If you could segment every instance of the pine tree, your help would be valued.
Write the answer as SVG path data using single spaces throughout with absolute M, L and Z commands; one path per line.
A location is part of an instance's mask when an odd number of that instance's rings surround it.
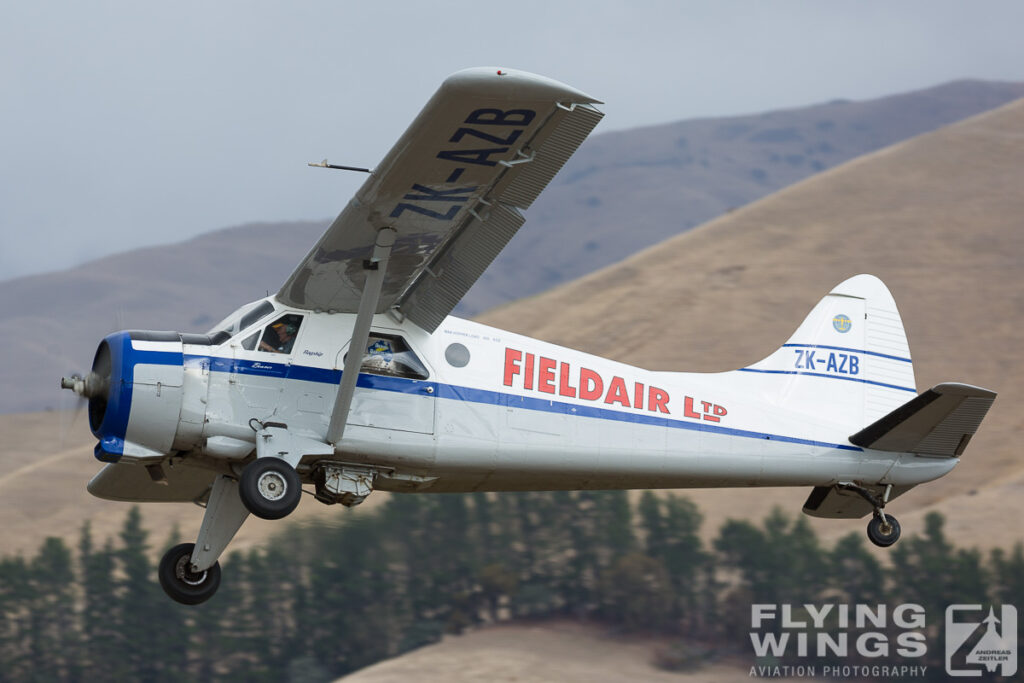
M 91 681 L 119 681 L 128 677 L 128 670 L 122 653 L 128 641 L 120 623 L 120 614 L 116 598 L 117 583 L 115 551 L 111 539 L 107 539 L 102 549 L 93 552 L 90 524 L 86 523 L 82 528 L 79 549 L 79 561 L 81 569 L 82 605 L 82 622 L 87 653 L 85 679 Z
M 868 551 L 862 534 L 850 533 L 838 540 L 829 554 L 829 573 L 831 585 L 843 592 L 843 601 L 847 604 L 863 604 L 874 605 L 886 603 L 885 574 L 879 561 Z
M 160 672 L 156 661 L 159 655 L 161 634 L 166 613 L 163 602 L 164 595 L 157 596 L 154 590 L 146 540 L 149 533 L 142 528 L 139 507 L 133 506 L 129 511 L 120 532 L 121 545 L 117 552 L 117 558 L 120 577 L 114 602 L 114 617 L 123 645 L 119 655 L 124 659 L 130 676 L 138 680 L 154 681 L 159 680 Z
M 70 551 L 60 538 L 47 537 L 30 566 L 31 580 L 33 585 L 30 626 L 30 650 L 33 663 L 31 679 L 42 681 L 65 681 L 77 679 L 81 672 L 74 656 L 79 650 L 77 638 L 79 632 L 74 605 L 73 589 L 75 580 Z
M 7 557 L 0 560 L 0 632 L 0 672 L 11 680 L 29 680 L 34 664 L 31 658 L 30 626 L 33 615 L 34 589 L 31 579 L 31 572 L 23 557 Z
M 710 562 L 699 535 L 702 516 L 695 504 L 690 499 L 670 494 L 662 502 L 664 509 L 664 536 L 660 555 L 655 555 L 664 565 L 669 574 L 673 589 L 676 616 L 681 617 L 685 627 L 694 632 L 708 622 L 705 612 L 713 611 L 713 593 L 707 585 L 702 568 Z
M 993 584 L 992 597 L 997 603 L 1016 605 L 1020 610 L 1024 610 L 1024 544 L 1017 542 L 1009 556 L 1001 549 L 993 550 L 990 557 L 990 564 L 993 574 Z
M 638 512 L 640 519 L 640 526 L 644 533 L 644 547 L 647 555 L 654 557 L 663 557 L 666 545 L 666 531 L 660 502 L 652 491 L 647 490 L 642 493 L 638 508 Z

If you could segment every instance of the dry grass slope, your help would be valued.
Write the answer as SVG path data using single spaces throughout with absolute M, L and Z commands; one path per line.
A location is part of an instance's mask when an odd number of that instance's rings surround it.
M 999 391 L 1000 397 L 955 472 L 900 499 L 893 509 L 912 532 L 914 518 L 933 505 L 947 514 L 960 542 L 990 545 L 1021 538 L 1020 516 L 1024 509 L 1024 468 L 1015 449 L 1024 423 L 1024 367 L 1017 358 L 1024 305 L 1024 225 L 1024 99 L 849 162 L 565 286 L 484 314 L 482 322 L 594 353 L 662 370 L 721 371 L 742 367 L 766 356 L 787 338 L 819 298 L 839 281 L 863 271 L 878 275 L 890 286 L 902 313 L 913 353 L 919 389 L 944 381 L 963 381 Z M 798 510 L 806 492 L 744 493 L 743 517 L 750 513 L 749 500 L 758 508 L 778 502 Z M 712 520 L 735 510 L 733 492 L 696 492 Z
M 613 636 L 596 627 L 569 622 L 557 622 L 538 625 L 502 625 L 485 628 L 465 635 L 446 637 L 442 642 L 366 668 L 338 680 L 347 683 L 395 683 L 414 680 L 463 682 L 482 681 L 533 683 L 607 683 L 636 680 L 671 683 L 730 683 L 750 680 L 749 669 L 738 665 L 714 664 L 692 672 L 677 673 L 658 670 L 651 665 L 657 641 L 644 638 Z

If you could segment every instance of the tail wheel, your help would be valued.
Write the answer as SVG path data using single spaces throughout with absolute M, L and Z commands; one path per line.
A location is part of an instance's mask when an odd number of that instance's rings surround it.
M 890 515 L 885 515 L 884 518 L 880 515 L 875 515 L 868 524 L 867 529 L 867 534 L 870 541 L 877 546 L 882 547 L 888 547 L 892 545 L 900 538 L 901 530 L 900 525 L 896 518 Z
M 217 591 L 221 578 L 219 563 L 215 563 L 209 568 L 199 572 L 192 571 L 191 558 L 195 546 L 192 542 L 175 546 L 165 553 L 159 565 L 158 574 L 160 584 L 169 597 L 182 604 L 193 605 L 205 602 Z
M 244 505 L 253 514 L 264 519 L 280 519 L 291 513 L 298 504 L 301 496 L 301 482 L 297 473 L 286 461 L 276 457 L 266 457 L 258 459 L 247 466 L 243 471 L 239 481 L 239 494 Z

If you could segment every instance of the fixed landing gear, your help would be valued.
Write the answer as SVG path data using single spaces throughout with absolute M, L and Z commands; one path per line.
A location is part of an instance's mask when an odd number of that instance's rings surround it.
M 198 572 L 193 570 L 191 558 L 195 547 L 193 543 L 184 543 L 171 548 L 163 557 L 159 565 L 158 574 L 160 584 L 169 597 L 182 604 L 193 605 L 205 602 L 217 591 L 221 580 L 221 571 L 218 562 L 206 569 Z
M 302 491 L 300 478 L 293 467 L 286 461 L 276 457 L 262 457 L 252 462 L 243 471 L 239 481 L 239 494 L 243 504 L 248 511 L 260 518 L 271 520 L 283 518 L 292 512 L 299 503 Z
M 879 547 L 890 547 L 901 537 L 901 526 L 894 516 L 884 514 L 884 508 L 889 499 L 892 489 L 892 484 L 886 486 L 880 498 L 864 487 L 849 483 L 838 485 L 842 489 L 856 493 L 866 500 L 874 509 L 873 516 L 867 527 L 867 536 L 872 543 Z
M 876 513 L 868 524 L 867 529 L 867 534 L 870 541 L 877 546 L 882 547 L 888 547 L 892 545 L 900 538 L 901 530 L 899 523 L 894 516 Z

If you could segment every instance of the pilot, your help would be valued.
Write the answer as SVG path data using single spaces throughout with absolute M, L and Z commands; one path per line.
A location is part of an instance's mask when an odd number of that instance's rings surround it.
M 290 353 L 297 331 L 297 326 L 287 322 L 278 322 L 271 325 L 264 334 L 259 346 L 260 350 L 275 353 Z

